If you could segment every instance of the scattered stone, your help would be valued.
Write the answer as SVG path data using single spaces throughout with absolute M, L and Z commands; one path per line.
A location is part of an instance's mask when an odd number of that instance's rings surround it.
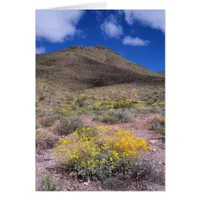
M 151 144 L 154 144 L 158 142 L 158 140 L 149 140 L 150 145 Z
M 84 182 L 84 184 L 83 182 L 84 186 L 88 186 L 89 184 L 89 182 Z
M 155 152 L 158 150 L 154 149 L 151 151 Z

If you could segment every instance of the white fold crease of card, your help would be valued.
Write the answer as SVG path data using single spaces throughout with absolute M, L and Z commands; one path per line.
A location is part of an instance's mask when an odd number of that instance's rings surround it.
M 51 10 L 60 10 L 75 9 L 105 9 L 106 7 L 106 1 L 102 1 L 100 2 L 92 3 L 88 3 L 77 5 L 68 6 L 60 7 L 52 8 L 48 8 Z

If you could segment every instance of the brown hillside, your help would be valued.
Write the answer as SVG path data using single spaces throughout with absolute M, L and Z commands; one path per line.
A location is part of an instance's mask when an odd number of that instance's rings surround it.
M 163 77 L 159 73 L 155 73 L 143 67 L 129 61 L 124 58 L 117 53 L 107 48 L 102 46 L 84 47 L 78 47 L 74 46 L 66 49 L 47 54 L 41 55 L 36 55 L 36 66 L 37 64 L 36 72 L 37 78 L 47 80 L 55 84 L 60 84 L 71 89 L 86 88 L 90 88 L 98 86 L 114 85 L 120 83 L 128 83 L 136 81 L 147 81 L 156 80 L 163 81 Z

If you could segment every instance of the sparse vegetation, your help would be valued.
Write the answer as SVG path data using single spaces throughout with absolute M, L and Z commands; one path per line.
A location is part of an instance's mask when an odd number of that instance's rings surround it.
M 152 129 L 155 130 L 163 135 L 165 135 L 165 119 L 161 117 L 157 118 L 155 118 L 152 123 Z
M 94 106 L 97 110 L 102 109 L 114 109 L 125 108 L 129 108 L 133 106 L 133 105 L 138 103 L 138 101 L 137 100 L 127 99 L 116 99 L 110 100 L 112 99 L 107 99 L 101 102 L 96 102 L 94 105 Z
M 56 119 L 58 119 L 58 116 L 45 116 L 47 117 L 43 117 L 39 119 L 40 124 L 44 127 L 49 127 L 53 125 Z
M 129 109 L 125 108 L 125 109 L 120 108 L 118 109 L 111 109 L 107 111 L 105 111 L 100 115 L 98 115 L 98 114 L 93 117 L 93 120 L 101 121 L 101 122 L 113 124 L 116 123 L 124 123 L 131 122 L 133 120 L 134 116 L 134 109 Z
M 45 175 L 43 178 L 41 185 L 41 186 L 40 190 L 43 191 L 56 191 L 59 189 L 55 186 L 57 185 L 53 182 L 51 175 Z
M 79 95 L 75 98 L 73 102 L 73 106 L 83 107 L 84 105 L 84 103 L 87 98 L 88 97 L 84 94 L 81 94 Z
M 135 171 L 138 163 L 143 156 L 149 160 L 154 159 L 153 155 L 158 153 L 156 149 L 149 153 L 152 149 L 147 145 L 150 136 L 158 135 L 158 138 L 165 137 L 165 122 L 164 118 L 165 108 L 165 99 L 164 76 L 158 73 L 154 73 L 123 58 L 113 51 L 104 47 L 98 46 L 89 48 L 77 47 L 70 48 L 66 51 L 60 51 L 43 55 L 36 55 L 36 99 L 35 103 L 36 109 L 36 154 L 40 157 L 39 162 L 50 163 L 56 161 L 59 170 L 55 174 L 54 168 L 43 168 L 52 174 L 46 174 L 43 178 L 40 190 L 45 191 L 55 191 L 59 190 L 55 178 L 62 168 L 63 179 L 69 181 L 73 184 L 77 182 L 67 176 L 71 173 L 74 173 L 79 182 L 88 180 L 102 183 L 103 190 L 131 190 L 130 185 L 134 184 Z M 158 174 L 156 166 L 153 166 L 154 170 L 149 180 L 153 183 L 164 184 L 164 172 L 161 170 Z M 72 187 L 70 190 L 77 190 Z M 135 132 L 138 137 L 134 137 Z M 160 142 L 158 146 L 164 144 Z
M 113 114 L 117 119 L 119 122 L 124 122 L 124 123 L 132 121 L 134 117 L 134 109 L 115 109 L 117 110 L 113 110 Z
M 75 130 L 83 126 L 83 122 L 78 118 L 74 117 L 70 118 L 64 119 L 66 118 L 64 118 L 60 120 L 60 121 L 54 129 L 54 132 L 59 134 L 62 135 L 66 135 L 70 134 Z
M 57 142 L 58 142 L 59 138 L 58 136 L 54 134 L 49 131 L 42 131 L 44 132 L 38 131 L 36 134 L 36 145 L 37 149 L 41 149 L 44 150 L 53 148 Z

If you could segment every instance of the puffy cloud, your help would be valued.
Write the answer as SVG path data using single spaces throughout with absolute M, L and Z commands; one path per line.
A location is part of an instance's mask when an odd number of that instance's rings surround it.
M 42 54 L 46 52 L 46 49 L 43 47 L 39 47 L 37 48 L 36 49 L 36 54 Z
M 76 27 L 79 21 L 83 15 L 85 11 L 76 11 L 56 10 L 37 10 L 36 13 L 36 37 L 45 39 L 51 42 L 64 42 L 65 39 L 73 36 L 77 33 L 77 29 Z
M 125 16 L 125 20 L 126 20 L 128 24 L 132 25 L 133 23 L 134 15 L 134 11 L 130 10 L 125 10 L 124 12 Z
M 101 29 L 104 33 L 110 37 L 114 38 L 118 38 L 123 34 L 123 30 L 122 26 L 118 24 L 116 18 L 115 20 L 114 16 L 111 15 L 108 19 L 105 20 L 103 24 L 101 24 Z
M 146 46 L 150 43 L 149 42 L 148 40 L 143 40 L 137 37 L 133 38 L 129 36 L 128 36 L 124 37 L 124 38 L 122 42 L 124 45 L 139 46 Z
M 136 20 L 140 22 L 145 25 L 155 29 L 158 29 L 164 32 L 165 32 L 165 11 L 163 10 L 126 10 L 124 11 L 125 17 L 126 22 L 131 25 L 135 22 L 133 21 Z

